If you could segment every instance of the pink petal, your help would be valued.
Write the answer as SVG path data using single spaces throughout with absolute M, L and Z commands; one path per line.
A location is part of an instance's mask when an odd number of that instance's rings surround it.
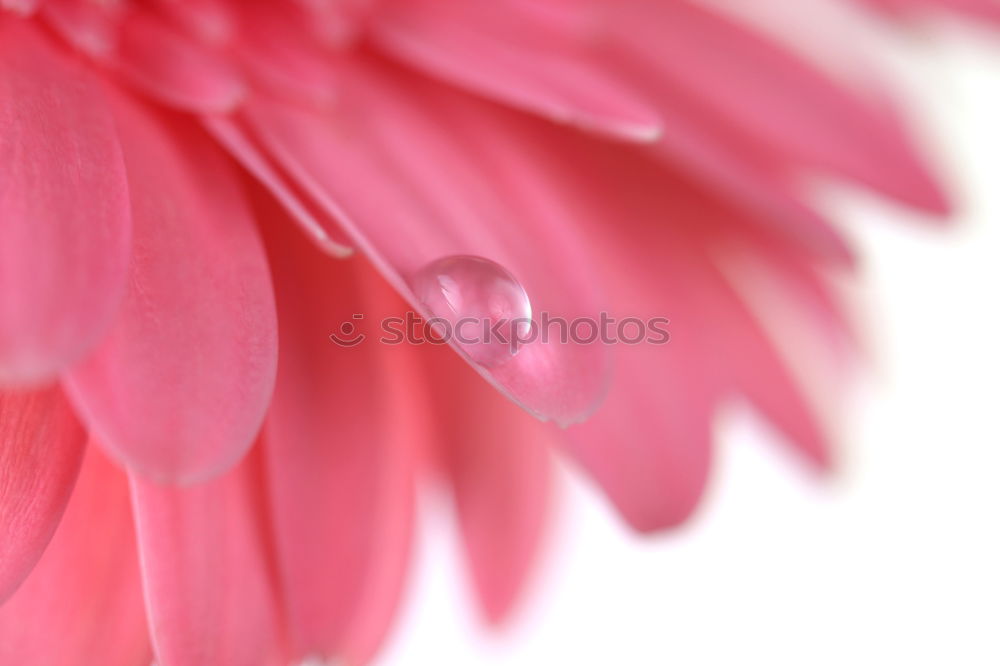
M 628 276 L 637 269 L 624 253 L 618 257 L 619 284 L 616 288 L 616 317 L 669 318 L 669 342 L 661 346 L 649 344 L 615 346 L 616 379 L 604 405 L 590 420 L 565 431 L 567 449 L 592 476 L 633 529 L 648 532 L 678 525 L 690 517 L 703 493 L 707 481 L 711 459 L 711 423 L 718 392 L 709 375 L 711 350 L 702 339 L 707 323 L 698 316 L 699 306 L 692 274 L 682 251 L 659 251 L 657 267 L 645 263 L 643 268 L 658 276 L 654 292 L 649 285 L 637 284 Z
M 66 56 L 28 22 L 0 15 L 0 130 L 0 217 L 4 221 L 0 228 L 0 383 L 35 383 L 47 381 L 90 350 L 107 329 L 122 297 L 130 243 L 130 229 L 125 172 L 114 127 L 97 83 L 88 70 Z
M 87 425 L 106 448 L 136 471 L 161 480 L 193 480 L 207 478 L 232 466 L 250 448 L 265 414 L 273 386 L 277 349 L 273 294 L 263 248 L 231 166 L 196 125 L 178 117 L 164 115 L 123 96 L 115 96 L 115 107 L 122 135 L 132 197 L 135 246 L 129 293 L 112 331 L 93 356 L 69 374 L 67 386 Z
M 56 529 L 72 491 L 80 465 L 86 438 L 59 389 L 50 388 L 29 392 L 0 391 L 0 534 L 4 535 L 0 545 L 0 604 L 14 591 L 38 560 Z
M 265 428 L 264 453 L 277 563 L 295 659 L 318 656 L 351 663 L 367 663 L 394 616 L 409 552 L 414 508 L 414 471 L 417 445 L 426 430 L 411 348 L 378 344 L 378 319 L 402 313 L 404 305 L 361 258 L 341 263 L 320 254 L 293 230 L 280 225 L 288 222 L 269 202 L 261 201 L 261 218 L 271 220 L 267 237 L 274 272 L 281 333 L 280 361 L 275 395 Z M 338 347 L 326 336 L 339 332 L 346 321 L 371 337 L 355 348 Z M 363 314 L 366 320 L 353 320 L 354 313 Z
M 708 339 L 713 342 L 715 371 L 726 387 L 743 393 L 773 423 L 788 436 L 790 442 L 813 463 L 823 469 L 830 465 L 829 446 L 826 435 L 805 399 L 802 390 L 787 370 L 773 343 L 750 311 L 706 259 L 691 278 L 702 284 L 701 299 Z
M 430 1 L 407 0 L 389 3 L 376 14 L 373 34 L 379 46 L 404 62 L 461 87 L 554 120 L 633 141 L 655 141 L 661 130 L 661 123 L 655 111 L 593 62 L 575 44 L 561 43 L 559 36 L 510 3 L 500 6 L 487 2 L 466 2 L 462 0 Z
M 616 380 L 602 409 L 589 421 L 566 431 L 569 449 L 607 493 L 624 517 L 635 529 L 650 531 L 679 524 L 692 513 L 705 486 L 711 457 L 711 423 L 718 400 L 736 392 L 746 393 L 815 460 L 825 462 L 825 440 L 792 380 L 763 331 L 712 265 L 727 240 L 744 236 L 735 230 L 762 230 L 728 202 L 672 176 L 647 158 L 593 142 L 580 146 L 560 144 L 572 174 L 565 181 L 576 196 L 582 232 L 592 239 L 615 306 L 611 312 L 619 322 L 631 316 L 647 322 L 647 341 L 636 345 L 616 344 Z M 658 345 L 648 342 L 652 318 L 669 318 L 669 342 Z M 615 215 L 627 222 L 624 228 L 609 229 L 606 220 Z M 784 236 L 772 231 L 774 237 L 794 248 Z M 620 193 L 614 200 L 605 196 L 606 190 Z
M 41 7 L 40 17 L 68 43 L 82 52 L 100 61 L 106 60 L 113 52 L 117 45 L 119 21 L 125 7 L 123 3 L 92 2 L 91 0 L 45 0 Z
M 770 150 L 806 166 L 830 171 L 932 212 L 946 212 L 948 203 L 908 139 L 897 114 L 884 103 L 865 100 L 831 81 L 824 73 L 780 47 L 717 14 L 688 2 L 623 2 L 616 19 L 617 40 L 649 77 L 661 81 L 660 90 L 670 89 L 674 99 L 689 99 L 699 104 L 707 120 L 712 118 L 754 138 Z M 670 108 L 671 98 L 660 94 L 658 101 Z
M 315 27 L 307 13 L 293 3 L 242 3 L 240 8 L 241 30 L 236 52 L 261 89 L 279 97 L 321 106 L 332 103 L 338 93 L 336 59 L 316 41 L 310 33 Z
M 28 16 L 35 12 L 41 0 L 0 0 L 0 8 L 9 10 L 24 16 Z
M 246 92 L 240 73 L 229 61 L 227 55 L 205 47 L 148 11 L 137 10 L 130 13 L 121 25 L 118 47 L 114 55 L 115 66 L 134 85 L 160 102 L 183 110 L 204 113 L 229 111 L 241 102 Z
M 203 117 L 206 128 L 224 148 L 274 196 L 314 242 L 327 253 L 339 258 L 350 256 L 353 252 L 341 229 L 331 217 L 316 205 L 312 198 L 296 186 L 294 179 L 290 178 L 270 158 L 266 151 L 260 148 L 238 120 L 229 115 Z
M 759 317 L 778 316 L 773 303 L 760 303 L 756 311 L 751 310 L 734 287 L 747 286 L 756 278 L 754 266 L 734 262 L 739 251 L 752 253 L 776 274 L 769 295 L 771 299 L 794 298 L 792 306 L 800 310 L 800 322 L 810 318 L 819 326 L 806 334 L 821 335 L 828 346 L 836 347 L 842 364 L 850 362 L 857 341 L 839 304 L 830 293 L 826 284 L 817 273 L 821 267 L 793 251 L 780 237 L 767 237 L 721 206 L 694 200 L 691 205 L 703 208 L 705 219 L 688 241 L 691 245 L 687 251 L 692 258 L 688 280 L 698 285 L 699 314 L 704 318 L 705 337 L 714 353 L 710 356 L 723 390 L 740 392 L 787 436 L 790 443 L 820 470 L 830 467 L 829 439 L 798 381 L 786 366 L 787 359 L 778 353 L 777 344 L 789 346 L 803 333 L 799 330 L 776 331 L 781 341 L 771 339 L 776 327 L 766 330 Z M 798 363 L 810 364 L 819 359 L 799 358 Z M 825 392 L 834 393 L 837 386 L 827 386 Z M 731 271 L 724 274 L 720 269 L 728 266 Z
M 258 101 L 247 106 L 248 118 L 263 144 L 302 187 L 337 216 L 356 246 L 364 250 L 402 295 L 424 312 L 407 281 L 430 263 L 451 255 L 478 255 L 497 262 L 513 274 L 526 289 L 535 312 L 547 312 L 554 317 L 597 316 L 599 299 L 590 264 L 579 247 L 576 220 L 553 199 L 540 157 L 512 147 L 509 133 L 519 131 L 506 111 L 471 100 L 430 83 L 424 83 L 373 64 L 346 64 L 344 106 L 328 116 Z M 474 365 L 482 375 L 536 415 L 565 425 L 585 418 L 599 404 L 608 380 L 607 350 L 599 345 L 529 344 L 507 362 L 491 368 Z
M 435 358 L 433 368 L 438 426 L 435 441 L 444 471 L 452 490 L 459 524 L 476 591 L 486 618 L 492 623 L 499 623 L 507 617 L 524 586 L 538 555 L 551 504 L 551 450 L 554 434 L 550 428 L 518 410 L 491 391 L 466 367 L 453 358 Z
M 834 227 L 803 201 L 803 194 L 796 191 L 790 177 L 792 166 L 763 147 L 755 145 L 705 114 L 703 110 L 663 84 L 659 76 L 646 79 L 647 90 L 662 91 L 660 109 L 666 122 L 662 141 L 654 152 L 675 171 L 680 167 L 738 205 L 754 213 L 748 220 L 754 224 L 779 231 L 798 243 L 803 251 L 850 265 L 854 260 L 853 251 Z
M 280 649 L 274 592 L 266 550 L 259 459 L 252 455 L 239 466 L 213 481 L 185 487 L 155 484 L 134 475 L 130 478 L 145 595 L 157 663 L 163 666 L 186 666 L 190 664 L 222 664 L 236 666 L 278 663 Z
M 863 345 L 852 325 L 850 316 L 834 289 L 824 268 L 798 251 L 796 247 L 772 235 L 766 234 L 744 225 L 727 225 L 722 242 L 728 246 L 724 249 L 737 253 L 736 261 L 748 260 L 755 263 L 749 270 L 762 270 L 769 274 L 762 276 L 769 284 L 760 286 L 777 296 L 786 295 L 812 319 L 832 350 L 844 353 L 844 358 L 860 351 Z M 737 266 L 736 270 L 745 270 Z
M 626 521 L 636 530 L 650 532 L 679 525 L 690 517 L 704 491 L 711 462 L 711 423 L 715 398 L 698 375 L 704 370 L 695 362 L 683 357 L 690 350 L 682 342 L 667 352 L 633 347 L 618 355 L 618 385 L 609 395 L 605 406 L 590 421 L 567 430 L 567 449 L 596 481 Z
M 236 30 L 236 13 L 237 7 L 226 0 L 187 0 L 182 3 L 171 0 L 154 0 L 155 9 L 181 29 L 192 34 L 204 43 L 214 45 L 225 45 L 233 40 Z
M 0 609 L 0 664 L 43 664 L 47 666 L 75 666 L 94 664 L 105 666 L 133 666 L 149 664 L 152 659 L 146 625 L 127 487 L 124 474 L 105 459 L 96 447 L 90 447 L 84 459 L 77 484 L 59 528 L 38 564 L 15 594 Z
M 926 3 L 939 6 L 952 11 L 968 14 L 969 16 L 995 22 L 1000 22 L 1000 6 L 993 0 L 925 0 Z
M 1000 21 L 1000 6 L 993 0 L 863 0 L 867 3 L 885 10 L 899 13 L 933 9 L 947 10 L 965 14 L 971 17 L 996 22 Z

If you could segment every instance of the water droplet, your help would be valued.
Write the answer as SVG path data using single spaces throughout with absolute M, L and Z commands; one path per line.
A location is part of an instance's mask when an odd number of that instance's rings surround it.
M 450 331 L 446 331 L 473 360 L 483 366 L 492 367 L 508 361 L 518 350 L 517 339 L 524 340 L 530 331 L 531 303 L 523 287 L 511 273 L 497 263 L 484 258 L 466 255 L 455 255 L 436 260 L 423 268 L 411 279 L 411 285 L 417 297 L 434 317 L 442 318 L 450 324 Z M 439 332 L 449 327 L 440 326 L 435 328 Z

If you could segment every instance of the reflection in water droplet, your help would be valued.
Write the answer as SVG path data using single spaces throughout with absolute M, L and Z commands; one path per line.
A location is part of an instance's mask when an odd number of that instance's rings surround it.
M 423 268 L 410 281 L 416 297 L 426 306 L 433 316 L 448 320 L 453 337 L 472 359 L 483 366 L 496 366 L 510 359 L 518 347 L 511 343 L 515 336 L 525 337 L 530 330 L 531 304 L 527 294 L 517 279 L 499 264 L 484 258 L 465 255 L 455 255 L 436 260 Z

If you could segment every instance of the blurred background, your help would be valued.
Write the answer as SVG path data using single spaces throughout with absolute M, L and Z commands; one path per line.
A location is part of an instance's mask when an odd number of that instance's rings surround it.
M 907 35 L 879 36 L 886 61 L 897 72 L 929 151 L 938 155 L 960 207 L 953 228 L 942 230 L 858 192 L 823 192 L 865 257 L 858 299 L 872 361 L 839 425 L 840 468 L 831 480 L 817 480 L 794 463 L 759 419 L 736 406 L 720 424 L 712 486 L 695 519 L 682 530 L 650 539 L 630 534 L 580 475 L 562 466 L 559 514 L 534 586 L 510 624 L 492 632 L 479 623 L 466 579 L 447 503 L 429 494 L 402 616 L 380 662 L 387 665 L 420 664 L 753 664 L 1000 664 L 1000 296 L 1000 36 L 965 24 L 916 25 Z

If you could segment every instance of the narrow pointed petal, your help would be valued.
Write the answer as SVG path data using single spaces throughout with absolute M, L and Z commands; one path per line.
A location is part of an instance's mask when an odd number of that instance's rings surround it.
M 130 479 L 144 590 L 157 663 L 161 666 L 186 666 L 196 664 L 225 664 L 229 666 L 251 666 L 280 663 L 280 642 L 275 598 L 262 521 L 263 499 L 260 495 L 259 460 L 252 454 L 240 465 L 213 481 L 189 486 L 160 485 L 133 475 Z
M 690 517 L 706 484 L 711 456 L 711 426 L 717 402 L 737 393 L 745 393 L 815 462 L 825 463 L 826 445 L 821 431 L 765 332 L 715 268 L 716 256 L 745 234 L 732 229 L 750 230 L 759 235 L 763 228 L 748 221 L 746 212 L 680 178 L 665 178 L 660 166 L 640 156 L 629 156 L 615 147 L 590 144 L 574 152 L 564 146 L 571 159 L 569 184 L 578 200 L 582 230 L 598 247 L 599 264 L 610 290 L 616 318 L 635 317 L 646 323 L 646 332 L 640 344 L 616 344 L 616 380 L 602 409 L 590 421 L 566 430 L 568 448 L 607 493 L 629 524 L 644 532 L 677 525 Z M 592 190 L 597 181 L 624 195 L 616 207 Z M 604 220 L 615 214 L 628 221 L 628 233 L 610 232 Z M 786 236 L 773 230 L 771 242 L 794 247 Z M 676 223 L 664 224 L 663 217 L 669 214 Z
M 29 22 L 0 14 L 0 132 L 0 379 L 0 383 L 41 383 L 54 378 L 65 367 L 81 358 L 104 335 L 122 299 L 129 256 L 130 232 L 127 182 L 114 126 L 96 79 L 87 69 L 66 56 Z
M 89 446 L 73 495 L 54 537 L 37 565 L 22 585 L 0 609 L 0 664 L 44 664 L 48 666 L 79 666 L 83 664 L 99 664 L 103 666 L 135 666 L 151 664 L 152 658 L 145 617 L 126 478 L 95 446 Z
M 58 387 L 31 391 L 0 391 L 0 534 L 5 535 L 0 542 L 0 604 L 10 596 L 38 560 L 55 531 L 72 492 L 83 454 L 86 437 Z
M 778 316 L 775 300 L 792 299 L 799 316 L 813 321 L 830 348 L 844 362 L 849 362 L 848 351 L 855 340 L 843 313 L 815 272 L 819 268 L 781 245 L 783 239 L 752 232 L 754 228 L 736 219 L 723 207 L 708 205 L 703 207 L 705 220 L 686 241 L 690 258 L 688 280 L 698 285 L 698 314 L 703 318 L 704 338 L 715 353 L 705 356 L 723 393 L 741 393 L 787 437 L 787 441 L 812 464 L 826 470 L 831 463 L 828 437 L 804 391 L 788 365 L 793 355 L 782 356 L 772 338 L 775 328 L 766 329 L 761 317 Z M 738 266 L 735 273 L 722 271 L 732 260 L 741 240 L 748 244 L 745 249 L 768 263 L 779 283 L 770 285 L 769 302 L 758 302 L 755 310 L 743 300 L 747 295 L 737 290 L 741 283 L 747 286 L 757 277 L 753 266 Z M 792 345 L 799 331 L 780 331 L 786 345 Z M 820 359 L 796 358 L 797 363 L 807 365 Z M 828 386 L 828 393 L 835 393 L 837 386 Z
M 473 3 L 451 0 L 435 2 L 421 0 L 390 3 L 375 16 L 374 35 L 379 46 L 402 61 L 449 82 L 519 108 L 554 120 L 627 140 L 643 142 L 656 141 L 661 131 L 661 123 L 655 111 L 596 64 L 588 61 L 586 53 L 570 44 L 560 44 L 559 34 L 553 34 L 534 21 L 531 13 L 519 11 L 516 4 Z
M 317 206 L 310 195 L 304 192 L 270 159 L 267 153 L 254 143 L 251 136 L 232 115 L 218 115 L 202 118 L 206 128 L 221 145 L 277 199 L 308 236 L 324 251 L 338 258 L 350 256 L 353 252 L 342 231 L 330 215 Z
M 808 168 L 821 169 L 854 180 L 900 200 L 935 213 L 947 212 L 948 202 L 905 133 L 900 117 L 884 101 L 867 99 L 832 81 L 824 72 L 768 40 L 706 8 L 687 2 L 656 3 L 629 1 L 616 6 L 615 21 L 617 42 L 633 57 L 633 63 L 660 82 L 659 89 L 672 89 L 674 98 L 698 100 L 707 121 L 711 118 L 762 142 L 766 148 Z M 657 99 L 669 106 L 670 99 L 661 95 Z
M 552 317 L 598 316 L 600 299 L 590 264 L 579 243 L 576 221 L 551 196 L 544 167 L 535 155 L 513 148 L 508 136 L 518 129 L 506 110 L 457 95 L 430 82 L 420 82 L 396 70 L 371 63 L 356 63 L 344 75 L 350 86 L 344 105 L 327 115 L 259 102 L 247 106 L 248 121 L 264 145 L 302 187 L 336 215 L 357 247 L 365 251 L 396 289 L 427 317 L 428 307 L 415 294 L 411 283 L 422 269 L 440 259 L 455 255 L 474 255 L 494 261 L 511 273 L 526 290 L 534 313 L 546 312 Z M 598 406 L 609 379 L 608 351 L 602 346 L 550 340 L 549 344 L 528 344 L 505 362 L 488 368 L 467 357 L 481 375 L 535 415 L 564 425 L 584 419 Z
M 671 171 L 684 170 L 700 181 L 697 186 L 707 186 L 755 214 L 748 219 L 751 223 L 781 232 L 799 244 L 803 251 L 849 265 L 854 261 L 853 251 L 828 220 L 805 203 L 802 193 L 796 191 L 789 174 L 792 166 L 765 148 L 748 141 L 732 132 L 664 84 L 659 76 L 646 79 L 647 89 L 662 91 L 661 112 L 667 122 L 662 140 L 654 150 L 654 154 L 665 162 Z
M 440 425 L 435 440 L 443 471 L 450 487 L 474 587 L 486 619 L 495 625 L 507 618 L 523 590 L 538 556 L 551 507 L 552 464 L 551 455 L 555 432 L 552 428 L 519 411 L 481 383 L 469 369 L 453 358 L 435 358 L 433 366 L 436 407 Z
M 135 231 L 133 264 L 129 291 L 113 329 L 91 358 L 68 374 L 67 388 L 84 421 L 105 448 L 135 471 L 159 480 L 190 481 L 208 478 L 234 465 L 252 444 L 262 422 L 273 386 L 277 352 L 276 325 L 272 289 L 264 251 L 233 167 L 193 122 L 162 114 L 121 95 L 115 98 L 115 109 L 121 131 L 130 184 Z
M 796 246 L 773 234 L 766 234 L 747 226 L 741 225 L 725 231 L 725 237 L 720 239 L 723 250 L 719 259 L 720 267 L 727 276 L 735 275 L 745 283 L 759 280 L 763 282 L 758 288 L 767 291 L 763 296 L 768 299 L 785 297 L 814 323 L 830 351 L 840 356 L 843 362 L 851 363 L 864 347 L 845 305 L 833 287 L 832 278 L 843 273 L 831 271 L 799 252 Z
M 826 435 L 806 401 L 802 391 L 788 371 L 768 335 L 733 290 L 707 261 L 702 262 L 693 278 L 702 283 L 701 300 L 707 334 L 718 353 L 712 357 L 717 375 L 725 387 L 743 394 L 773 423 L 788 437 L 790 442 L 814 464 L 821 468 L 829 467 L 829 446 Z
M 352 663 L 367 663 L 394 616 L 410 546 L 414 507 L 414 480 L 417 446 L 426 434 L 426 418 L 409 348 L 379 344 L 378 322 L 382 317 L 402 315 L 404 304 L 362 258 L 336 262 L 309 245 L 273 206 L 261 201 L 261 218 L 271 220 L 266 237 L 274 272 L 281 332 L 279 368 L 275 394 L 265 427 L 263 449 L 275 551 L 294 658 L 321 657 Z M 345 322 L 369 338 L 355 347 L 338 346 L 327 336 L 340 333 Z

